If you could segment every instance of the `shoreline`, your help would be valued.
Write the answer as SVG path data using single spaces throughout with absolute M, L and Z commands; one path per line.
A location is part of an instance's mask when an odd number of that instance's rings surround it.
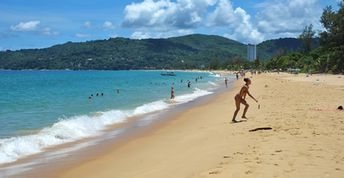
M 33 149 L 29 152 L 25 150 L 19 150 L 17 153 L 8 147 L 11 147 L 13 142 L 19 141 L 15 138 L 19 135 L 15 135 L 15 133 L 8 134 L 6 138 L 3 138 L 4 144 L 1 145 L 4 151 L 0 156 L 1 166 L 6 165 L 6 164 L 30 155 L 42 152 L 43 149 L 62 144 L 79 140 L 79 138 L 92 137 L 98 133 L 95 132 L 102 130 L 106 125 L 119 123 L 124 121 L 125 122 L 127 118 L 166 109 L 167 108 L 174 107 L 172 103 L 167 99 L 168 93 L 167 91 L 166 96 L 162 96 L 156 97 L 143 102 L 135 104 L 131 107 L 115 109 L 118 107 L 111 107 L 114 109 L 108 109 L 92 111 L 88 113 L 74 115 L 70 115 L 67 117 L 60 117 L 64 119 L 51 122 L 43 127 L 37 128 L 35 132 L 22 135 L 20 134 L 20 137 L 25 139 L 22 144 L 25 144 L 26 140 L 38 138 L 38 140 L 33 140 L 34 145 L 31 147 L 38 149 Z M 206 80 L 203 81 L 199 87 L 201 89 L 197 89 L 198 86 L 192 87 L 191 89 L 185 88 L 180 84 L 177 87 L 181 88 L 181 92 L 176 98 L 177 104 L 184 103 L 199 97 L 210 93 L 207 90 L 216 88 L 215 84 Z M 78 133 L 66 135 L 59 132 L 58 127 L 64 124 L 74 124 L 82 126 L 81 129 L 85 129 L 88 128 L 85 122 L 77 123 L 78 119 L 82 120 L 83 117 L 89 118 L 89 121 L 96 125 L 88 131 Z M 210 81 L 219 80 L 214 77 L 211 77 Z M 47 134 L 41 134 L 42 130 L 44 129 Z M 207 73 L 203 74 L 206 75 L 211 75 Z M 101 127 L 101 129 L 97 129 L 97 127 Z M 44 137 L 47 135 L 52 137 Z M 59 116 L 54 117 L 59 119 Z M 74 119 L 74 121 L 69 122 L 69 121 Z M 167 80 L 162 78 L 161 78 L 161 80 Z M 196 72 L 194 75 L 198 75 Z M 64 114 L 64 111 L 60 112 Z M 115 118 L 113 119 L 107 119 L 109 118 Z M 67 125 L 67 130 L 69 130 Z M 25 147 L 26 145 L 20 147 Z M 45 143 L 38 143 L 43 142 Z
M 327 75 L 320 81 L 308 81 L 309 77 L 303 75 L 277 74 L 269 74 L 253 75 L 253 82 L 250 92 L 260 101 L 261 109 L 257 108 L 256 104 L 249 98 L 248 102 L 251 106 L 248 112 L 249 121 L 236 124 L 230 122 L 235 107 L 233 98 L 242 83 L 242 79 L 231 84 L 231 88 L 213 95 L 201 97 L 192 102 L 179 105 L 180 111 L 165 111 L 171 113 L 160 113 L 164 118 L 152 124 L 109 142 L 96 143 L 93 147 L 75 151 L 76 155 L 71 156 L 74 160 L 51 160 L 49 164 L 45 165 L 39 170 L 17 175 L 25 177 L 139 177 L 147 178 L 162 177 L 278 177 L 322 177 L 330 175 L 330 177 L 339 177 L 344 174 L 344 153 L 339 150 L 344 145 L 342 140 L 344 123 L 340 118 L 344 117 L 344 112 L 335 110 L 336 104 L 342 104 L 344 93 L 344 75 Z M 248 132 L 250 130 L 261 127 L 272 127 L 271 131 Z M 242 113 L 242 108 L 238 115 Z
M 51 173 L 66 167 L 66 165 L 71 166 L 81 163 L 83 161 L 88 160 L 94 157 L 101 155 L 103 151 L 109 151 L 107 147 L 109 146 L 113 148 L 119 146 L 128 139 L 132 139 L 146 132 L 149 132 L 159 125 L 169 120 L 182 112 L 202 103 L 206 102 L 225 90 L 220 85 L 219 88 L 214 90 L 212 94 L 199 97 L 188 102 L 175 105 L 170 108 L 142 115 L 129 118 L 125 123 L 121 123 L 110 125 L 103 131 L 105 133 L 98 136 L 93 136 L 88 138 L 84 138 L 80 140 L 62 144 L 47 148 L 43 152 L 28 156 L 12 163 L 3 164 L 0 169 L 0 175 L 9 176 L 12 172 L 16 172 L 19 170 L 23 170 L 23 172 L 15 175 L 27 177 L 42 177 L 51 176 Z M 47 155 L 56 155 L 57 159 L 50 159 L 44 156 Z M 69 157 L 66 163 L 60 163 L 64 161 L 64 153 Z M 78 152 L 84 152 L 91 155 L 84 158 L 85 154 L 78 154 Z M 85 145 L 78 149 L 73 149 L 79 145 Z M 100 139 L 101 136 L 110 137 L 106 139 Z M 27 168 L 31 169 L 33 167 L 34 171 L 26 171 Z M 119 136 L 117 137 L 116 131 L 120 131 Z M 148 120 L 153 117 L 156 117 L 151 121 Z M 64 151 L 69 149 L 74 151 Z M 33 166 L 31 166 L 32 161 L 34 161 Z M 41 170 L 50 170 L 48 171 L 39 171 Z M 116 136 L 112 137 L 114 133 Z M 39 163 L 40 160 L 44 162 Z M 46 176 L 39 176 L 43 174 Z M 83 148 L 85 147 L 91 147 L 89 148 Z M 38 164 L 34 164 L 38 161 Z
M 309 83 L 292 80 L 290 81 L 280 77 L 263 74 L 259 76 L 254 76 L 251 93 L 258 98 L 262 106 L 259 110 L 251 100 L 247 100 L 251 106 L 248 113 L 249 121 L 236 124 L 230 123 L 234 108 L 233 97 L 242 83 L 236 82 L 232 90 L 219 95 L 209 102 L 189 109 L 148 133 L 134 139 L 93 159 L 76 166 L 62 170 L 53 177 L 140 177 L 144 178 L 173 177 L 269 177 L 341 177 L 344 173 L 344 152 L 340 151 L 344 144 L 342 137 L 344 133 L 343 127 L 344 123 L 341 119 L 344 113 L 336 110 L 314 111 L 310 108 L 317 107 L 329 107 L 341 102 L 343 98 L 336 98 L 332 96 L 343 96 L 344 82 L 339 89 L 326 85 L 313 85 Z M 261 127 L 272 127 L 270 131 L 249 132 L 249 130 Z M 301 88 L 307 88 L 307 92 L 298 97 L 296 92 Z

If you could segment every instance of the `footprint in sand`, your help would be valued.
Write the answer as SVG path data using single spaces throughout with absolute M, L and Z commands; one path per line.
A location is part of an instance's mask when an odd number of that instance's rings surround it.
M 220 165 L 225 165 L 229 164 L 229 162 L 220 162 Z
M 236 152 L 232 154 L 237 155 L 238 154 L 239 155 L 243 155 L 243 153 L 241 152 Z
M 250 170 L 249 170 L 244 173 L 246 174 L 250 174 L 254 173 Z
M 295 169 L 291 169 L 287 170 L 283 170 L 288 173 L 295 171 Z
M 217 170 L 213 171 L 211 171 L 209 172 L 210 176 L 212 174 L 219 174 L 223 171 Z

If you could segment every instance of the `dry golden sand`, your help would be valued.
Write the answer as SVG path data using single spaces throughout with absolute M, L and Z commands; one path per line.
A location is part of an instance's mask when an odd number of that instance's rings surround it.
M 257 109 L 257 104 L 248 99 L 251 106 L 247 115 L 250 120 L 235 124 L 230 123 L 234 108 L 234 96 L 240 88 L 241 82 L 235 84 L 234 90 L 220 95 L 207 103 L 184 112 L 177 117 L 159 127 L 152 132 L 132 140 L 93 160 L 62 171 L 57 177 L 85 177 L 156 178 L 175 178 L 198 177 L 204 178 L 255 177 L 344 177 L 344 113 L 334 110 L 339 105 L 344 105 L 344 85 L 343 76 L 337 85 L 326 85 L 331 83 L 333 76 L 325 76 L 321 85 L 310 82 L 300 82 L 297 76 L 283 74 L 282 76 L 265 74 L 258 76 L 254 76 L 250 92 L 260 100 L 261 109 Z M 274 129 L 252 132 L 248 130 L 259 127 L 270 127 Z

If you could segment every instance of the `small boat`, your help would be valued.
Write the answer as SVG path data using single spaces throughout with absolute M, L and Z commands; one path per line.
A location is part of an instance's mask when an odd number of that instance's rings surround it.
M 164 72 L 166 73 L 162 73 L 159 75 L 166 76 L 175 76 L 177 75 L 173 72 Z

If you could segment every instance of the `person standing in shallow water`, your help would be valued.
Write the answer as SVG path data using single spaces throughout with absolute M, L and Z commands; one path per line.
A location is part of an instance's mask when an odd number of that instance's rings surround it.
M 247 93 L 251 98 L 257 102 L 258 102 L 249 92 L 249 85 L 251 84 L 251 80 L 248 78 L 244 78 L 245 84 L 241 89 L 240 91 L 235 97 L 236 110 L 235 111 L 232 120 L 233 123 L 238 122 L 235 120 L 238 113 L 240 109 L 240 104 L 244 104 L 245 106 L 244 111 L 242 117 L 242 118 L 247 119 L 246 117 L 246 113 L 249 107 L 249 104 L 245 101 Z
M 174 91 L 174 87 L 171 87 L 171 95 L 170 99 L 173 100 L 175 98 Z
M 228 87 L 228 80 L 229 79 L 225 78 L 225 83 L 227 89 Z

